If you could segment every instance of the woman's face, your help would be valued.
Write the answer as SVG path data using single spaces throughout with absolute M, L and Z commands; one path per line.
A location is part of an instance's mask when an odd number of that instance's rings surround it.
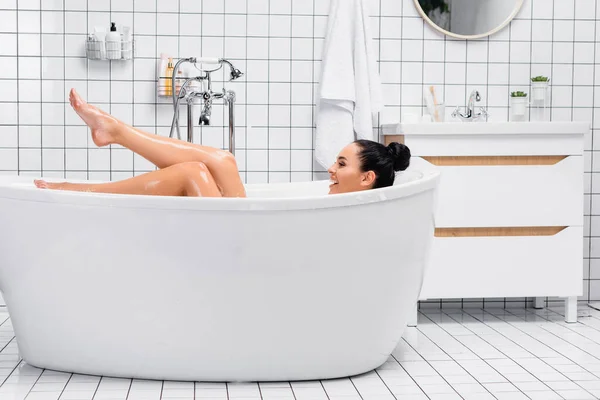
M 355 143 L 351 143 L 342 149 L 339 154 L 336 161 L 328 170 L 331 181 L 329 194 L 334 194 L 351 192 L 370 189 L 374 183 L 375 175 L 373 171 L 361 172 L 360 168 L 361 164 L 358 156 L 360 149 Z

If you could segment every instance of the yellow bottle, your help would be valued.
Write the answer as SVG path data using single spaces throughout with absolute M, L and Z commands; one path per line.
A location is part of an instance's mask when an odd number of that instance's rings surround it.
M 173 96 L 172 77 L 174 68 L 172 60 L 172 58 L 169 58 L 168 64 L 165 73 L 165 95 L 169 96 Z

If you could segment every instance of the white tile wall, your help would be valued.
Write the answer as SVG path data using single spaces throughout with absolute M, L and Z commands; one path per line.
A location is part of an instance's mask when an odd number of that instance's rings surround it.
M 236 154 L 246 182 L 298 181 L 324 177 L 323 171 L 313 160 L 314 101 L 329 2 L 325 0 L 87 0 L 0 0 L 0 173 L 98 179 L 121 179 L 153 169 L 153 165 L 123 148 L 95 149 L 82 122 L 65 102 L 68 90 L 74 86 L 86 99 L 127 122 L 151 132 L 168 135 L 173 110 L 168 99 L 156 98 L 156 59 L 164 52 L 174 57 L 193 56 L 227 57 L 246 74 L 241 80 L 227 85 L 238 94 Z M 591 120 L 594 128 L 586 144 L 586 225 L 584 269 L 585 299 L 600 300 L 600 220 L 594 216 L 600 211 L 598 190 L 600 170 L 593 161 L 599 149 L 596 96 L 598 45 L 598 0 L 527 0 L 513 23 L 490 38 L 468 41 L 446 38 L 422 22 L 411 0 L 370 0 L 372 29 L 387 104 L 378 122 L 399 120 L 407 113 L 422 113 L 422 86 L 436 84 L 450 114 L 454 106 L 463 105 L 470 90 L 479 89 L 493 121 L 508 120 L 509 90 L 528 90 L 528 77 L 543 74 L 551 76 L 553 96 L 552 120 Z M 131 61 L 91 61 L 84 57 L 84 40 L 97 24 L 108 27 L 111 21 L 132 26 L 136 39 L 136 59 Z M 223 106 L 213 106 L 213 126 L 194 129 L 198 143 L 228 147 Z

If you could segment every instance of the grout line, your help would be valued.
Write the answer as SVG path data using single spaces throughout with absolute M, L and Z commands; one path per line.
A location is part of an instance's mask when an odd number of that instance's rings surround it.
M 364 399 L 362 395 L 356 386 L 352 378 L 353 377 L 347 377 L 347 378 L 350 382 L 356 391 L 361 400 L 365 400 Z
M 245 116 L 244 120 L 245 124 L 244 129 L 245 135 L 243 152 L 244 150 L 244 183 L 248 183 L 248 156 L 248 144 L 247 142 L 248 138 L 248 134 L 251 133 L 254 129 L 249 129 L 248 124 L 248 81 L 247 77 L 244 81 L 245 90 L 244 88 L 244 105 L 245 103 L 244 110 Z M 248 72 L 248 38 L 246 35 L 244 42 L 245 49 L 244 54 L 245 55 L 246 75 Z M 245 24 L 246 28 L 246 33 L 248 28 L 248 3 L 246 2 Z
M 91 130 L 89 130 L 88 136 L 86 139 L 86 160 L 88 168 L 86 172 L 86 179 L 90 180 L 90 173 L 89 169 L 90 161 L 90 144 L 89 137 L 91 134 Z M 86 76 L 88 79 L 86 79 L 86 86 L 87 98 L 89 99 L 89 75 L 90 65 L 89 60 L 86 59 Z M 90 33 L 89 20 L 89 0 L 86 0 L 86 13 L 85 11 L 86 19 L 86 31 Z M 110 88 L 109 91 L 109 111 L 110 109 L 110 103 L 112 103 L 110 96 Z M 63 20 L 67 21 L 66 20 L 66 12 L 63 16 Z M 112 165 L 109 163 L 109 169 L 112 169 Z M 113 16 L 109 15 L 109 19 Z M 65 70 L 66 68 L 66 60 L 65 62 Z M 65 103 L 65 111 L 67 107 Z M 87 58 L 87 51 L 86 56 Z M 109 85 L 110 87 L 110 80 Z M 66 84 L 65 89 L 66 91 Z M 66 119 L 65 124 L 66 126 Z M 109 5 L 110 8 L 110 2 Z
M 574 94 L 575 90 L 574 83 L 575 57 L 575 43 L 576 27 L 575 18 L 576 8 L 576 4 L 573 0 L 573 40 L 571 44 L 573 48 L 572 53 L 572 60 L 573 66 L 571 69 L 571 107 L 574 103 Z M 570 120 L 573 120 L 574 112 L 573 108 L 571 108 Z
M 294 400 L 297 400 L 297 397 L 295 393 L 292 385 L 291 382 L 287 381 L 289 382 L 287 382 L 289 386 L 291 391 L 294 398 Z
M 40 74 L 40 83 L 39 81 L 40 89 L 40 106 L 39 104 L 40 110 L 40 154 L 40 176 L 43 177 L 44 164 L 44 160 L 43 135 L 43 125 L 44 120 L 43 105 L 43 84 L 44 80 L 43 71 L 43 52 L 42 19 L 42 13 L 40 10 L 39 48 L 40 54 L 39 58 Z M 42 0 L 38 3 L 40 4 L 39 8 L 41 9 L 41 4 Z
M 293 36 L 294 38 L 293 29 L 293 25 L 294 18 L 293 15 L 290 19 L 290 71 L 289 75 L 290 87 L 290 95 L 289 100 L 291 105 L 293 102 L 294 86 L 292 82 L 292 78 L 294 69 L 293 54 Z M 292 110 L 290 110 L 289 117 L 290 128 L 287 133 L 289 142 L 289 163 L 288 161 L 289 171 L 287 177 L 288 182 L 292 181 L 291 177 L 292 165 L 292 139 L 293 135 L 292 120 Z M 314 180 L 314 176 L 313 167 L 311 167 L 311 180 Z M 314 33 L 314 17 L 312 23 Z M 292 4 L 292 12 L 293 10 L 293 2 Z M 269 148 L 271 143 L 268 143 Z M 314 48 L 314 42 L 313 45 Z
M 17 47 L 16 52 L 17 53 L 16 60 L 17 91 L 16 98 L 16 118 L 17 146 L 17 174 L 20 175 L 20 115 L 20 106 L 19 75 L 20 65 L 19 61 L 21 58 L 20 54 L 19 37 L 18 33 L 19 31 L 19 15 L 18 0 L 15 0 L 16 34 L 17 41 L 16 46 Z M 40 38 L 41 41 L 41 35 Z
M 555 63 L 553 62 L 554 58 L 554 43 L 556 43 L 555 39 L 554 18 L 555 14 L 554 9 L 555 11 L 555 1 L 557 0 L 552 0 L 552 18 L 550 19 L 552 22 L 551 27 L 552 31 L 551 38 L 551 44 L 552 42 L 551 49 L 550 57 L 551 63 L 550 61 L 551 69 L 551 75 L 553 72 L 553 67 Z M 549 121 L 552 121 L 553 113 L 553 95 L 550 100 L 551 100 L 549 106 Z
M 258 389 L 260 396 L 261 399 L 263 399 L 262 392 L 260 386 L 261 385 L 257 382 L 255 382 L 256 385 Z
M 588 226 L 588 236 L 587 240 L 588 244 L 587 251 L 588 264 L 587 299 L 588 302 L 592 301 L 591 286 L 591 266 L 592 230 L 592 222 L 593 220 L 590 216 Z M 590 168 L 592 173 L 594 170 L 594 136 L 595 112 L 593 112 L 595 107 L 595 89 L 592 92 L 592 103 L 591 128 L 590 136 L 591 134 L 590 143 L 591 150 L 590 159 Z M 589 214 L 593 216 L 593 197 L 590 193 L 589 197 Z M 590 187 L 589 191 L 593 194 L 593 175 L 591 173 L 589 177 L 590 183 L 589 182 Z M 592 74 L 592 85 L 595 85 L 596 76 L 595 75 L 596 69 L 594 66 Z M 598 8 L 598 3 L 596 0 L 595 4 L 594 17 L 597 18 Z M 597 34 L 597 23 L 595 20 L 594 25 L 594 38 Z M 596 50 L 596 46 L 594 46 L 594 62 L 595 64 L 597 55 Z M 584 242 L 586 239 L 584 236 Z
M 381 376 L 378 370 L 377 369 L 373 369 L 374 372 L 379 378 L 383 384 L 388 390 L 393 397 L 393 398 L 397 400 L 398 398 L 393 392 L 388 385 Z
M 17 369 L 24 361 L 22 360 L 20 360 L 17 364 L 12 370 L 10 374 L 0 382 L 0 388 L 2 387 L 4 383 L 8 380 Z M 14 341 L 16 342 L 16 337 L 14 336 L 6 343 L 7 344 L 0 349 L 0 355 L 4 349 L 6 349 L 11 342 Z
M 329 394 L 327 392 L 323 384 L 323 381 L 321 380 L 319 380 L 319 382 L 328 400 L 330 400 Z
M 271 72 L 271 52 L 272 48 L 271 44 L 272 38 L 270 34 L 271 32 L 271 20 L 272 22 L 271 6 L 272 2 L 270 0 L 268 3 L 267 41 L 267 76 L 270 80 Z M 266 108 L 267 114 L 267 125 L 266 129 L 267 137 L 267 147 L 269 147 L 270 135 L 270 120 L 271 115 L 270 98 L 271 98 L 270 94 L 271 86 L 269 81 L 267 81 L 267 87 L 266 91 L 267 97 L 267 104 Z M 269 151 L 265 151 L 266 156 L 267 166 L 266 170 L 269 171 L 270 161 L 270 155 Z M 270 181 L 270 175 L 267 171 L 266 176 L 266 182 L 269 183 Z M 291 8 L 291 2 L 290 5 Z M 291 53 L 291 47 L 290 50 Z
M 64 393 L 67 388 L 67 387 L 71 381 L 71 378 L 72 380 L 74 374 L 72 373 L 71 373 L 60 394 L 58 399 L 60 400 L 60 399 Z
M 133 382 L 134 379 L 132 378 L 130 379 L 129 380 L 129 386 L 127 392 L 126 399 L 128 399 L 131 392 L 131 390 Z
M 429 394 L 428 396 L 424 390 L 423 391 L 422 385 L 418 383 L 415 379 L 406 369 L 398 359 L 393 355 L 391 355 L 391 356 L 400 366 L 411 379 L 414 383 L 428 399 L 430 399 Z M 402 339 L 405 343 L 406 341 L 403 337 Z M 420 353 L 419 356 L 421 356 Z

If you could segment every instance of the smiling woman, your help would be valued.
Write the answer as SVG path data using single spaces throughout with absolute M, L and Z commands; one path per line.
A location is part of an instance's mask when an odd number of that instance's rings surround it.
M 40 179 L 34 180 L 35 186 L 41 189 L 92 192 L 100 193 L 199 197 L 246 197 L 245 188 L 240 176 L 235 158 L 231 153 L 220 149 L 194 144 L 171 138 L 165 138 L 145 132 L 124 123 L 113 116 L 85 102 L 73 88 L 69 97 L 71 105 L 75 111 L 90 128 L 92 139 L 98 147 L 116 144 L 125 147 L 147 159 L 157 166 L 157 170 L 120 181 L 96 183 L 82 182 L 51 182 Z M 334 164 L 329 170 L 333 182 L 329 194 L 344 193 L 379 188 L 393 185 L 396 171 L 405 170 L 410 164 L 410 151 L 404 144 L 392 143 L 387 147 L 375 141 L 357 140 L 343 148 Z
M 393 185 L 396 171 L 406 170 L 410 164 L 411 150 L 404 144 L 393 142 L 386 146 L 378 142 L 367 140 L 356 140 L 342 149 L 338 156 L 336 161 L 328 170 L 331 181 L 329 194 L 344 193 L 385 187 Z

